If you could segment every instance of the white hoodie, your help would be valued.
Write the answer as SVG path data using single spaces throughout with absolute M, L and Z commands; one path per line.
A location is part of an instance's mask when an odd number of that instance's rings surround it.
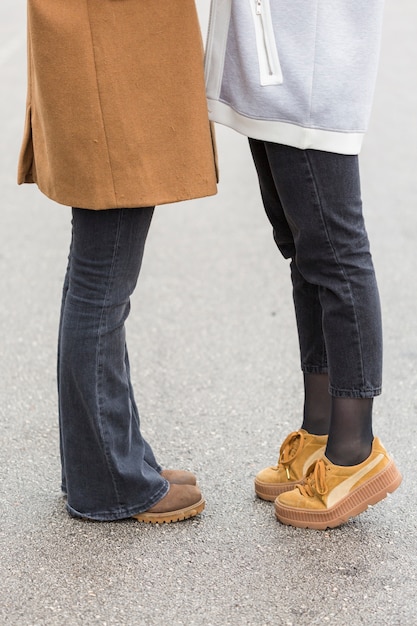
M 345 154 L 359 154 L 368 123 L 371 107 L 378 62 L 383 8 L 383 0 L 212 0 L 206 51 L 206 82 L 210 119 L 231 127 L 245 135 L 258 139 L 284 144 L 303 149 L 309 148 Z

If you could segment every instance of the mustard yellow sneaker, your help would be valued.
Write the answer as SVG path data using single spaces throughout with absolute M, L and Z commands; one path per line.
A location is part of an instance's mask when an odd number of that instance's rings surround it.
M 311 465 L 317 460 L 324 455 L 327 439 L 327 435 L 319 436 L 310 434 L 304 428 L 289 434 L 281 446 L 277 465 L 266 468 L 260 471 L 255 478 L 255 491 L 259 498 L 270 501 L 274 501 L 279 494 L 292 489 L 304 479 Z
M 401 474 L 379 440 L 375 437 L 370 456 L 360 464 L 353 466 L 342 466 L 334 465 L 324 456 L 316 462 L 303 483 L 297 486 L 293 490 L 278 496 L 275 502 L 275 515 L 282 523 L 298 527 L 322 530 L 338 526 L 367 509 L 368 505 L 374 505 L 398 488 L 402 479 Z

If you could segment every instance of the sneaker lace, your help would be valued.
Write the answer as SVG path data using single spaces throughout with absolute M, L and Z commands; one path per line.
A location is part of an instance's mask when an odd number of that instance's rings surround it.
M 302 484 L 296 486 L 303 496 L 314 497 L 316 493 L 321 496 L 327 494 L 328 488 L 326 481 L 326 466 L 323 459 L 319 459 L 310 469 L 309 473 Z
M 285 469 L 286 475 L 288 480 L 290 480 L 290 475 L 289 468 L 291 464 L 298 455 L 302 450 L 304 445 L 304 439 L 302 435 L 298 430 L 289 434 L 281 445 L 277 467 L 281 465 Z

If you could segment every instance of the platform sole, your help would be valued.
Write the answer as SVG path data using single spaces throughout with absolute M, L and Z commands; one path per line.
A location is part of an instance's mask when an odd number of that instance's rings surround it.
M 281 494 L 288 491 L 292 490 L 296 485 L 301 484 L 302 480 L 290 482 L 291 483 L 278 483 L 280 484 L 266 483 L 262 482 L 255 479 L 255 492 L 257 496 L 261 499 L 272 502 Z
M 281 523 L 297 527 L 321 530 L 337 527 L 346 522 L 351 518 L 365 511 L 368 507 L 377 503 L 396 490 L 402 481 L 402 476 L 392 460 L 391 460 L 384 470 L 349 494 L 330 509 L 320 510 L 312 510 L 296 508 L 283 505 L 276 499 L 275 504 L 275 513 L 277 518 Z

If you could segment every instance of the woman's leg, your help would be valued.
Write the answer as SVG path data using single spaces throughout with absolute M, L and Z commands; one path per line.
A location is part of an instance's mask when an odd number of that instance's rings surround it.
M 328 366 L 329 388 L 332 397 L 329 434 L 325 456 L 315 461 L 301 484 L 277 497 L 275 504 L 276 515 L 280 521 L 296 526 L 321 529 L 337 526 L 383 498 L 399 486 L 401 476 L 392 459 L 372 432 L 372 399 L 381 392 L 382 354 L 382 339 L 379 296 L 362 211 L 357 157 L 307 150 L 299 150 L 266 142 L 265 150 L 279 200 L 294 239 L 293 270 L 294 299 L 297 313 L 303 371 L 308 375 L 320 373 L 311 357 L 307 358 L 309 342 L 303 347 L 303 336 L 311 337 L 311 326 L 304 300 L 305 288 L 301 287 L 301 297 L 297 290 L 304 281 L 316 288 L 321 311 L 323 335 Z M 307 379 L 307 383 L 316 387 L 317 381 Z
M 322 323 L 323 315 L 318 286 L 307 282 L 298 270 L 295 260 L 296 253 L 294 249 L 291 265 L 291 277 L 293 288 L 293 297 L 300 350 L 301 368 L 303 372 L 304 394 L 304 404 L 302 428 L 308 432 L 317 435 L 328 435 L 330 426 L 331 404 L 331 397 L 329 393 L 329 383 L 327 355 Z
M 125 324 L 130 308 L 130 297 L 135 288 L 140 269 L 144 247 L 153 212 L 152 208 L 120 209 L 98 212 L 80 209 L 73 209 L 73 234 L 68 271 L 64 292 L 59 341 L 59 393 L 61 445 L 65 486 L 68 496 L 68 509 L 72 514 L 99 520 L 120 519 L 149 509 L 167 494 L 170 484 L 158 474 L 160 470 L 148 445 L 141 436 L 138 414 L 131 387 L 125 339 Z
M 60 366 L 59 366 L 61 355 L 61 333 L 63 313 L 65 309 L 65 304 L 69 283 L 69 268 L 72 244 L 71 243 L 69 258 L 63 286 L 59 327 L 58 336 L 57 371 L 58 397 L 60 392 Z M 144 459 L 148 464 L 159 472 L 163 469 L 157 462 L 151 447 L 143 438 L 145 449 Z M 139 417 L 130 378 L 130 366 L 128 358 L 127 347 L 126 348 L 126 368 L 127 378 L 129 382 L 129 389 L 132 409 L 139 422 Z M 61 467 L 61 488 L 65 495 L 67 491 L 66 484 L 65 459 L 62 448 L 62 433 L 60 427 L 60 445 Z M 187 476 L 187 479 L 190 484 L 195 484 L 193 476 Z
M 255 478 L 255 491 L 260 498 L 273 501 L 280 493 L 291 489 L 303 480 L 310 465 L 325 452 L 330 418 L 330 403 L 327 358 L 322 326 L 322 311 L 318 293 L 318 286 L 307 283 L 298 270 L 293 260 L 291 266 L 292 285 L 304 380 L 304 407 L 301 428 L 288 436 L 281 446 L 277 464 L 261 470 Z M 266 149 L 265 142 L 250 140 L 250 147 L 258 174 L 262 198 L 266 213 L 273 227 L 274 239 L 284 258 L 295 258 L 295 244 L 293 234 L 277 191 Z
M 380 393 L 382 372 L 382 337 L 379 296 L 362 211 L 359 174 L 357 157 L 310 150 L 304 151 L 268 143 L 266 149 L 277 191 L 294 237 L 293 282 L 301 347 L 305 342 L 306 348 L 302 349 L 302 365 L 304 373 L 314 373 L 312 360 L 308 355 L 308 346 L 312 342 L 302 337 L 305 327 L 310 333 L 311 325 L 302 317 L 309 314 L 308 308 L 298 301 L 305 296 L 307 282 L 317 292 L 328 364 L 330 390 L 332 397 L 331 422 L 327 452 L 334 462 L 341 465 L 351 465 L 361 462 L 369 455 L 372 442 L 372 398 Z
M 293 294 L 301 357 L 301 366 L 304 373 L 304 406 L 302 428 L 311 433 L 318 435 L 328 434 L 330 415 L 330 397 L 328 387 L 328 373 L 327 357 L 322 325 L 322 310 L 317 285 L 308 283 L 298 271 L 296 263 L 291 261 L 291 276 L 293 287 Z M 277 190 L 267 152 L 265 142 L 250 140 L 250 145 L 260 184 L 260 188 L 265 210 L 273 228 L 274 239 L 284 258 L 295 258 L 295 244 L 291 226 L 288 221 Z

